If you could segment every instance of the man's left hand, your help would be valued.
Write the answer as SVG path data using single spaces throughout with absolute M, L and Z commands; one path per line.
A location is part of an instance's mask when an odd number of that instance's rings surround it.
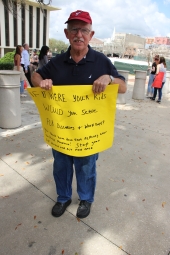
M 110 82 L 111 80 L 109 75 L 104 75 L 100 76 L 97 80 L 94 81 L 92 89 L 94 94 L 98 94 L 104 91 L 106 87 Z

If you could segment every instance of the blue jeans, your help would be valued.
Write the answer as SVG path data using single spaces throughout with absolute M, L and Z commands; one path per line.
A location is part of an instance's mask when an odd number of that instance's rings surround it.
M 150 74 L 149 76 L 148 87 L 147 91 L 147 95 L 152 94 L 152 96 L 154 92 L 154 88 L 152 86 L 151 88 L 154 78 L 155 78 L 155 74 Z
M 24 92 L 24 80 L 22 81 L 20 81 L 20 94 L 23 94 Z
M 70 199 L 71 199 L 72 193 L 72 189 L 73 167 L 73 163 L 74 165 L 77 182 L 77 192 L 79 196 L 80 200 L 85 200 L 91 203 L 94 201 L 94 196 L 96 184 L 96 161 L 98 158 L 98 154 L 96 154 L 84 157 L 75 157 L 64 154 L 53 149 L 52 150 L 52 151 L 54 159 L 53 170 L 53 174 L 56 185 L 56 190 L 58 195 L 57 200 L 59 202 L 64 203 Z
M 153 98 L 155 99 L 157 95 L 157 89 L 158 91 L 158 100 L 161 101 L 162 95 L 162 89 L 164 85 L 165 81 L 164 83 L 163 81 L 162 86 L 161 88 L 154 88 L 154 93 Z

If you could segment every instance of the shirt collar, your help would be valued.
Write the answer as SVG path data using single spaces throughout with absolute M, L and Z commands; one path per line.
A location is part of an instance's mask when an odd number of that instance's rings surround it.
M 88 51 L 84 58 L 78 63 L 93 62 L 95 61 L 95 57 L 94 50 L 88 45 L 89 50 Z M 71 57 L 70 53 L 71 47 L 70 45 L 69 47 L 65 54 L 64 58 L 64 62 L 66 62 L 73 63 L 74 61 Z

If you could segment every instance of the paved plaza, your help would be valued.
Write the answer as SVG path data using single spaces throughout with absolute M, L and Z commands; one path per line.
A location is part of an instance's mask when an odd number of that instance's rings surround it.
M 95 197 L 95 201 L 92 206 L 91 213 L 87 218 L 80 220 L 76 218 L 76 211 L 79 203 L 76 191 L 76 183 L 74 175 L 72 204 L 68 208 L 64 215 L 59 218 L 54 218 L 51 214 L 51 209 L 56 200 L 56 194 L 52 171 L 53 160 L 50 147 L 44 142 L 39 114 L 30 96 L 21 99 L 22 121 L 22 126 L 12 130 L 0 129 L 0 255 L 123 255 L 170 255 L 170 93 L 162 98 L 161 105 L 148 99 L 140 100 L 132 100 L 132 93 L 134 82 L 134 76 L 129 75 L 127 98 L 127 104 L 117 104 L 115 127 L 115 137 L 113 147 L 101 153 L 97 162 L 97 185 Z

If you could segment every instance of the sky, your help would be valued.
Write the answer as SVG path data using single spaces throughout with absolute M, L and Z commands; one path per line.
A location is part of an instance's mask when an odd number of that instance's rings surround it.
M 77 10 L 81 10 L 89 12 L 92 19 L 93 29 L 95 32 L 94 38 L 104 39 L 109 38 L 113 35 L 114 27 L 116 33 L 129 33 L 139 35 L 144 37 L 166 36 L 170 37 L 170 0 L 96 0 L 98 1 L 90 0 L 52 0 L 51 5 L 62 9 L 58 11 L 52 11 L 50 14 L 50 33 L 49 37 L 53 38 L 67 42 L 63 31 L 66 26 L 65 22 L 68 18 L 71 12 L 73 12 Z

